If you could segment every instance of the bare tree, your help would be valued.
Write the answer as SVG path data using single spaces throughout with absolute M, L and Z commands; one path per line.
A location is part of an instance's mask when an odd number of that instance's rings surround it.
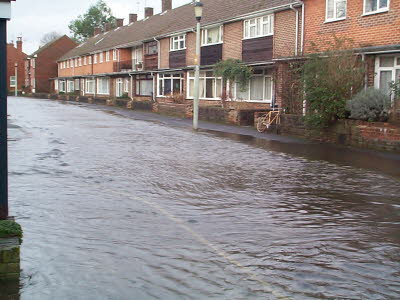
M 55 31 L 51 32 L 49 32 L 43 35 L 40 41 L 40 46 L 42 46 L 59 38 L 62 36 L 61 34 Z

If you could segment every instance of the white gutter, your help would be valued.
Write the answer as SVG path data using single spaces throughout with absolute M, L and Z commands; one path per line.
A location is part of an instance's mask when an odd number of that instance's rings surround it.
M 296 9 L 292 6 L 294 5 L 290 5 L 290 7 L 296 14 L 296 29 L 295 46 L 295 56 L 299 55 L 298 54 L 298 43 L 299 27 L 298 25 L 299 21 L 299 13 L 298 9 Z
M 303 56 L 304 52 L 304 43 L 305 29 L 304 31 L 305 23 L 305 6 L 303 1 L 298 0 L 298 3 L 300 3 L 302 8 L 302 16 L 301 33 L 301 53 Z
M 157 43 L 157 52 L 158 50 L 157 54 L 158 58 L 157 56 L 158 62 L 158 69 L 160 69 L 161 63 L 160 47 L 160 40 L 159 40 L 155 38 L 154 39 Z

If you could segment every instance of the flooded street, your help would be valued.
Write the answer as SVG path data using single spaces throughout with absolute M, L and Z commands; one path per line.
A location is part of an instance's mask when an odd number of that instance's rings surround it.
M 21 250 L 22 268 L 20 300 L 75 299 L 95 300 L 102 299 L 326 299 L 400 299 L 400 160 L 390 156 L 385 157 L 337 148 L 315 148 L 312 144 L 263 140 L 252 137 L 206 130 L 196 133 L 179 121 L 144 120 L 146 115 L 84 104 L 69 104 L 39 99 L 9 98 L 10 212 L 24 228 L 24 239 Z

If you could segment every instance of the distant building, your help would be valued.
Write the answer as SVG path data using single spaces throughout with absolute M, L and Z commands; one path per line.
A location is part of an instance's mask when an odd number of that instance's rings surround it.
M 7 44 L 7 85 L 9 93 L 14 93 L 17 85 L 17 91 L 22 91 L 24 84 L 25 73 L 24 62 L 27 56 L 22 50 L 23 41 L 22 43 L 22 37 L 18 37 L 16 44 L 16 46 L 12 43 Z M 15 75 L 16 63 L 17 65 L 17 78 L 18 83 L 16 83 L 16 73 Z
M 35 52 L 25 59 L 25 85 L 28 90 L 32 92 L 41 92 L 43 93 L 50 92 L 51 88 L 51 83 L 50 78 L 57 77 L 58 69 L 57 60 L 71 50 L 75 48 L 77 44 L 67 36 L 65 35 L 48 43 L 41 47 Z

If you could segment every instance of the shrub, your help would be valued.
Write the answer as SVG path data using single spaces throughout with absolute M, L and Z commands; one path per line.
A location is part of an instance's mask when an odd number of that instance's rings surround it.
M 328 126 L 330 122 L 346 116 L 346 101 L 353 97 L 353 93 L 357 93 L 362 87 L 364 80 L 365 69 L 360 59 L 351 49 L 354 48 L 349 41 L 336 38 L 334 43 L 330 44 L 327 51 L 324 52 L 314 51 L 319 54 L 311 55 L 304 65 L 302 78 L 304 91 L 306 96 L 308 112 L 305 119 L 308 126 L 316 128 L 320 128 Z
M 379 90 L 371 88 L 371 89 L 364 90 L 359 93 L 352 99 L 347 103 L 347 107 L 351 113 L 350 118 L 355 119 L 374 122 L 375 121 L 386 122 L 389 117 L 389 111 L 391 107 L 391 101 L 390 97 Z

